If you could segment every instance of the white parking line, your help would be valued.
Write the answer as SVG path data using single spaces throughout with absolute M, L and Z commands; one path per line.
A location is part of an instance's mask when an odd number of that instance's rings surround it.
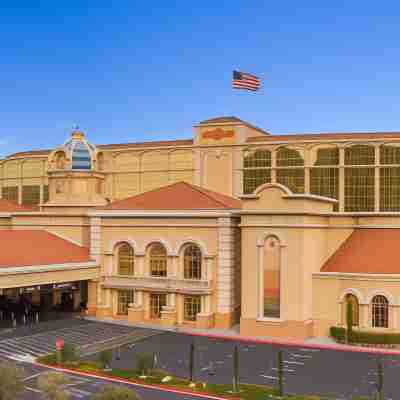
M 305 364 L 304 362 L 294 361 L 283 361 L 284 363 L 289 364 L 301 365 L 305 365 Z
M 318 349 L 305 348 L 301 348 L 298 350 L 305 352 L 319 352 L 322 350 Z
M 25 385 L 25 389 L 36 393 L 42 393 L 40 390 L 26 386 Z
M 309 355 L 304 355 L 292 353 L 291 356 L 298 358 L 310 359 L 313 357 Z
M 274 380 L 278 380 L 278 378 L 273 376 L 264 375 L 260 375 L 260 376 L 265 378 Z
M 45 372 L 39 372 L 41 373 L 37 373 L 27 377 L 23 379 L 23 382 L 30 380 L 39 376 L 43 374 Z
M 295 370 L 291 370 L 289 369 L 283 368 L 283 371 L 286 372 L 295 372 Z M 271 368 L 272 370 L 277 371 L 278 371 L 278 368 Z

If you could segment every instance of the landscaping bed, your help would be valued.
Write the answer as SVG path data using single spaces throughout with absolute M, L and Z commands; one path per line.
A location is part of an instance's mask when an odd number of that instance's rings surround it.
M 375 347 L 392 349 L 395 348 L 400 348 L 400 334 L 396 333 L 386 333 L 364 332 L 353 330 L 348 335 L 347 329 L 342 327 L 330 327 L 330 336 L 336 340 L 336 342 L 344 344 L 349 344 L 359 346 Z
M 327 398 L 316 396 L 289 395 L 284 397 L 277 397 L 275 388 L 264 386 L 244 384 L 240 383 L 239 388 L 239 393 L 232 393 L 233 386 L 221 384 L 210 384 L 203 382 L 192 382 L 188 379 L 184 379 L 173 376 L 164 371 L 156 369 L 148 370 L 145 377 L 138 369 L 138 366 L 134 369 L 127 369 L 105 368 L 104 362 L 107 357 L 100 355 L 98 361 L 81 361 L 77 358 L 66 361 L 60 363 L 60 356 L 55 353 L 38 358 L 37 363 L 44 365 L 59 367 L 73 371 L 92 374 L 99 377 L 113 378 L 117 378 L 123 381 L 145 385 L 151 385 L 160 388 L 176 390 L 191 393 L 196 393 L 216 396 L 228 399 L 259 400 L 277 399 L 286 400 L 328 400 Z M 353 400 L 362 400 L 362 398 L 356 399 Z

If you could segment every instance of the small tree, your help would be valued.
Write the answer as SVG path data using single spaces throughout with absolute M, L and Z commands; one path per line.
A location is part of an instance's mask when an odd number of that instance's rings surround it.
M 70 381 L 64 374 L 57 372 L 47 372 L 39 377 L 38 382 L 38 388 L 42 393 L 44 400 L 68 400 L 70 397 L 69 393 L 65 389 L 65 385 Z
M 0 400 L 15 400 L 20 399 L 24 391 L 23 376 L 23 370 L 15 365 L 9 362 L 4 362 L 0 364 Z
M 189 363 L 189 368 L 190 382 L 193 382 L 194 376 L 194 355 L 195 349 L 194 342 L 192 342 L 190 346 Z
M 279 351 L 278 354 L 278 395 L 281 397 L 283 397 L 283 391 L 284 393 L 283 384 L 283 378 L 284 380 L 283 371 L 283 355 L 282 351 Z
M 136 366 L 137 373 L 141 375 L 142 376 L 146 376 L 150 374 L 151 372 L 151 368 L 153 363 L 153 359 L 151 354 L 144 353 L 138 355 Z
M 113 353 L 112 354 L 112 350 L 103 350 L 99 355 L 99 363 L 102 369 L 105 369 L 111 365 Z
M 123 386 L 105 385 L 102 390 L 93 397 L 93 400 L 140 400 L 140 398 L 132 389 Z
M 77 361 L 79 359 L 78 348 L 74 345 L 69 343 L 65 343 L 61 349 L 60 354 L 62 363 L 71 362 Z
M 379 361 L 377 367 L 377 381 L 376 385 L 377 389 L 377 400 L 384 400 L 384 377 L 382 361 Z
M 347 342 L 351 342 L 352 337 L 353 323 L 353 307 L 351 302 L 349 301 L 347 301 L 347 313 L 346 317 L 347 327 Z
M 234 349 L 233 358 L 233 391 L 234 393 L 238 393 L 240 389 L 239 388 L 239 355 L 238 346 L 235 345 Z

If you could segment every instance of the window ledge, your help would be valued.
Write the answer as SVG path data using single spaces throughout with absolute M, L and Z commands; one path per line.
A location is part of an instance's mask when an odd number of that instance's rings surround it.
M 264 317 L 260 317 L 255 320 L 258 322 L 265 322 L 280 323 L 285 322 L 285 320 L 281 318 L 272 318 Z

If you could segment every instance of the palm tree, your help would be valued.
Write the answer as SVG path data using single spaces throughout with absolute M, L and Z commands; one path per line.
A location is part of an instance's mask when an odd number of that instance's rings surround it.
M 57 372 L 47 372 L 40 376 L 38 380 L 38 387 L 42 394 L 44 399 L 49 400 L 67 400 L 70 398 L 70 394 L 65 390 L 65 385 L 70 381 L 64 374 Z
M 140 400 L 140 397 L 131 389 L 125 386 L 105 385 L 102 390 L 93 397 L 93 400 Z
M 23 376 L 23 370 L 15 365 L 8 362 L 6 363 L 4 362 L 0 364 L 0 400 L 15 400 L 20 399 L 24 391 Z

